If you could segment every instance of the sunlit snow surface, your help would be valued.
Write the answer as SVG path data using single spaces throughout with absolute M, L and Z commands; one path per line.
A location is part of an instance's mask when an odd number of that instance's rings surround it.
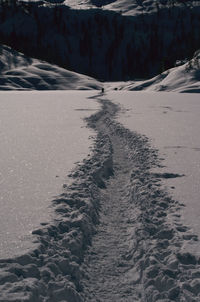
M 54 196 L 62 193 L 62 185 L 67 182 L 67 175 L 74 166 L 75 162 L 83 160 L 88 154 L 90 144 L 88 138 L 91 133 L 85 126 L 82 117 L 91 115 L 98 107 L 95 101 L 86 97 L 96 94 L 94 92 L 62 92 L 0 92 L 0 139 L 1 143 L 0 156 L 0 199 L 1 210 L 0 215 L 0 257 L 13 256 L 19 252 L 31 247 L 31 231 L 38 227 L 41 222 L 50 221 L 52 213 L 49 207 Z M 182 210 L 183 218 L 186 224 L 193 228 L 194 232 L 200 236 L 199 215 L 200 217 L 199 196 L 200 166 L 200 141 L 199 136 L 200 122 L 199 118 L 200 108 L 199 94 L 157 93 L 132 92 L 118 91 L 106 93 L 106 98 L 122 105 L 125 111 L 120 114 L 119 121 L 132 130 L 149 137 L 152 146 L 158 148 L 162 158 L 161 163 L 163 167 L 160 172 L 174 173 L 185 176 L 175 178 L 163 179 L 163 183 L 175 198 L 186 205 Z
M 98 7 L 99 8 L 103 10 L 111 10 L 120 13 L 120 14 L 132 16 L 137 15 L 143 13 L 147 13 L 156 12 L 157 10 L 157 6 L 158 4 L 160 8 L 165 8 L 167 5 L 167 7 L 171 5 L 171 3 L 167 1 L 159 1 L 159 4 L 157 1 L 145 0 L 141 1 L 137 0 L 87 0 L 80 0 L 76 1 L 72 0 L 67 0 L 63 1 L 63 3 L 71 8 L 76 9 L 89 9 Z M 172 4 L 176 6 L 181 6 L 182 4 L 183 3 L 177 1 Z M 193 3 L 191 0 L 190 5 L 193 6 L 198 5 L 198 2 L 193 1 Z M 50 0 L 46 2 L 52 2 L 55 0 Z
M 199 94 L 158 93 L 130 92 L 109 92 L 108 97 L 112 102 L 120 103 L 127 112 L 120 114 L 119 121 L 124 125 L 132 130 L 145 135 L 150 138 L 150 143 L 159 150 L 159 153 L 162 158 L 161 163 L 164 167 L 159 170 L 160 173 L 173 173 L 185 176 L 173 178 L 164 179 L 163 182 L 174 198 L 186 205 L 182 211 L 184 222 L 192 228 L 196 234 L 200 237 L 200 224 L 199 220 L 200 214 L 200 205 L 199 207 L 200 198 L 200 121 L 199 117 L 200 113 L 200 99 Z
M 75 166 L 74 163 L 87 157 L 91 142 L 88 138 L 93 132 L 85 127 L 83 118 L 92 114 L 98 107 L 97 103 L 87 98 L 95 92 L 63 92 L 0 92 L 0 203 L 0 258 L 10 257 L 22 252 L 32 247 L 31 238 L 31 232 L 42 223 L 50 220 L 52 213 L 50 207 L 53 197 L 62 193 L 62 185 L 67 182 L 67 175 L 71 169 Z

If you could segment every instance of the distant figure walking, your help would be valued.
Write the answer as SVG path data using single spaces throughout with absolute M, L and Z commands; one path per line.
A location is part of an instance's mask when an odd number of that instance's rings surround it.
M 104 88 L 101 89 L 102 95 L 104 92 Z

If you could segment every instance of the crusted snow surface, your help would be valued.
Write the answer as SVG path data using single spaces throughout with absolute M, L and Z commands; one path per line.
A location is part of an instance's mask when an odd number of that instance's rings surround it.
M 23 54 L 14 50 L 9 47 L 4 45 L 0 45 L 0 70 L 1 74 L 0 85 L 0 90 L 68 90 L 87 90 L 100 89 L 101 85 L 98 81 L 90 77 L 70 71 L 60 67 L 48 63 L 44 61 L 39 60 L 27 57 Z
M 88 120 L 88 125 L 97 131 L 97 135 L 92 155 L 87 159 L 71 173 L 72 184 L 65 187 L 65 192 L 53 201 L 56 214 L 55 222 L 33 232 L 38 236 L 39 247 L 30 253 L 14 259 L 0 261 L 0 301 L 43 301 L 47 302 L 60 301 L 139 301 L 143 302 L 158 301 L 163 302 L 176 301 L 187 302 L 200 300 L 200 278 L 199 271 L 200 259 L 191 252 L 183 253 L 180 247 L 188 240 L 198 240 L 195 235 L 187 236 L 187 228 L 180 223 L 175 226 L 169 216 L 178 214 L 181 205 L 172 199 L 162 187 L 158 179 L 151 169 L 160 165 L 157 150 L 152 149 L 147 138 L 127 129 L 120 124 L 115 119 L 120 108 L 112 103 L 103 96 L 98 95 L 93 97 L 102 104 L 102 110 L 92 116 Z

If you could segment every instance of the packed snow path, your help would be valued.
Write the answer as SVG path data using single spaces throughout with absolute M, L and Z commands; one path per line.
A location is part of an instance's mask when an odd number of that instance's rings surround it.
M 149 147 L 147 139 L 124 128 L 114 119 L 119 108 L 108 101 L 101 99 L 104 114 L 94 119 L 94 126 L 98 132 L 108 136 L 112 152 L 112 173 L 100 193 L 100 222 L 87 254 L 82 268 L 85 273 L 85 278 L 82 283 L 84 290 L 84 301 L 110 302 L 115 301 L 121 302 L 144 301 L 197 301 L 194 297 L 200 293 L 200 282 L 194 278 L 192 287 L 189 281 L 193 270 L 193 276 L 198 275 L 198 266 L 199 260 L 189 253 L 185 253 L 181 250 L 184 240 L 196 241 L 197 237 L 178 221 L 179 216 L 178 211 L 181 205 L 173 200 L 160 189 L 160 179 L 182 177 L 177 174 L 157 174 L 151 173 L 151 168 L 160 166 L 157 156 L 157 152 Z
M 125 151 L 125 147 L 122 141 L 118 135 L 110 133 L 105 123 L 101 120 L 97 122 L 97 129 L 105 134 L 109 136 L 112 148 L 113 170 L 114 176 L 109 179 L 105 187 L 101 192 L 101 208 L 100 223 L 97 229 L 97 233 L 92 242 L 92 245 L 86 258 L 84 264 L 84 270 L 88 276 L 88 280 L 85 285 L 87 294 L 86 300 L 91 301 L 133 301 L 137 301 L 140 296 L 136 290 L 135 286 L 131 286 L 133 282 L 140 278 L 134 268 L 131 259 L 126 259 L 126 255 L 130 245 L 131 218 L 133 209 L 129 203 L 128 188 L 131 171 L 131 163 Z M 106 119 L 104 115 L 103 121 Z
M 31 302 L 154 302 L 200 302 L 200 261 L 199 256 L 192 253 L 192 244 L 199 239 L 185 226 L 181 224 L 179 210 L 182 205 L 178 202 L 173 200 L 163 189 L 161 183 L 162 178 L 169 178 L 181 177 L 181 175 L 165 173 L 154 173 L 152 168 L 159 167 L 160 163 L 157 151 L 151 148 L 147 138 L 125 128 L 115 120 L 119 107 L 106 100 L 104 95 L 91 97 L 102 103 L 102 110 L 87 119 L 89 126 L 96 130 L 97 134 L 94 145 L 92 154 L 69 175 L 72 180 L 71 184 L 64 184 L 65 192 L 53 201 L 56 216 L 53 222 L 33 232 L 38 238 L 38 248 L 28 254 L 12 259 L 0 259 L 0 301 Z M 191 252 L 184 252 L 184 242 L 191 244 Z

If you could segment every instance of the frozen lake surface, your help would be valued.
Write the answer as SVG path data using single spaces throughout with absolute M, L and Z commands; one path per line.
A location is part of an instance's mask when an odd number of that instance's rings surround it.
M 87 157 L 91 143 L 89 136 L 94 133 L 86 127 L 83 118 L 88 116 L 95 112 L 100 106 L 93 100 L 87 98 L 95 93 L 93 92 L 74 92 L 70 91 L 66 92 L 54 92 L 0 92 L 0 203 L 0 258 L 11 257 L 23 252 L 28 249 L 33 247 L 31 232 L 40 226 L 40 223 L 48 222 L 51 218 L 52 212 L 50 207 L 52 198 L 62 193 L 62 185 L 67 182 L 67 175 L 71 169 L 75 166 L 74 163 Z

